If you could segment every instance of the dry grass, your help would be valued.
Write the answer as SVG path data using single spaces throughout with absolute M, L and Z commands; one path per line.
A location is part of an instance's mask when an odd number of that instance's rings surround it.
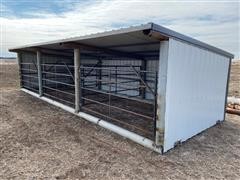
M 234 96 L 240 98 L 240 60 L 236 61 L 234 61 L 232 62 L 231 71 L 230 79 L 229 90 L 229 96 Z
M 182 146 L 170 151 L 163 156 L 155 153 L 139 145 L 81 119 L 58 108 L 41 101 L 18 90 L 17 81 L 17 65 L 0 65 L 0 141 L 0 179 L 33 179 L 35 178 L 56 179 L 164 179 L 240 179 L 240 120 L 239 116 L 227 115 L 227 121 L 208 130 L 196 136 L 185 143 Z

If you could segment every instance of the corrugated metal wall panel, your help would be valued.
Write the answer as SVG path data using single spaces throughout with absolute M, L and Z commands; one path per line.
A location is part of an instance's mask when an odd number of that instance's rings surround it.
M 121 66 L 128 65 L 137 66 L 141 66 L 141 61 L 139 60 L 134 60 L 128 59 L 130 60 L 122 59 L 118 60 L 103 60 L 103 65 L 107 65 L 116 66 L 114 65 Z M 126 95 L 131 96 L 136 96 L 140 93 L 138 91 L 134 90 L 126 90 L 128 91 L 123 91 L 120 93 Z M 131 83 L 125 83 L 124 86 L 139 86 L 139 82 L 133 82 Z M 103 84 L 102 89 L 105 90 L 109 90 L 109 86 L 104 86 Z M 123 70 L 132 70 L 131 68 L 127 67 L 125 68 L 120 68 Z M 118 86 L 117 89 L 119 90 L 123 90 L 125 89 Z M 115 87 L 111 87 L 111 90 L 114 91 L 115 91 Z M 107 81 L 110 79 L 106 78 L 103 78 L 103 80 Z M 118 81 L 124 81 L 122 80 L 118 79 L 120 80 Z M 135 77 L 134 75 L 131 77 Z
M 125 70 L 129 71 L 128 70 L 132 71 L 132 68 L 131 70 L 130 65 L 135 66 L 141 66 L 141 60 L 123 59 L 117 59 L 119 60 L 114 59 L 112 60 L 102 60 L 102 65 L 105 66 L 123 66 L 128 65 L 129 67 L 120 68 L 118 69 Z M 155 76 L 155 74 L 154 72 L 158 71 L 158 60 L 147 60 L 146 70 L 148 71 L 152 71 L 154 73 L 147 73 L 146 81 L 147 80 L 148 81 L 152 81 L 152 82 L 148 82 L 148 84 L 153 90 L 155 86 L 154 80 Z M 136 96 L 140 94 L 139 93 L 138 90 L 130 90 L 126 91 L 122 91 L 121 94 L 132 96 Z M 81 62 L 82 65 L 94 65 L 99 61 L 97 60 L 96 60 L 82 59 Z M 133 82 L 124 84 L 124 86 L 134 86 L 138 87 L 140 85 L 140 81 L 135 81 L 137 82 Z M 146 99 L 152 99 L 154 98 L 151 92 L 147 89 L 146 90 Z M 107 85 L 102 85 L 102 89 L 105 90 L 109 90 L 109 86 Z M 86 80 L 96 80 L 96 77 L 87 77 Z M 102 77 L 102 80 L 105 81 L 109 81 L 109 78 L 107 77 Z M 105 75 L 103 74 L 107 75 L 108 74 L 108 70 L 104 70 L 102 74 Z M 110 90 L 115 91 L 115 86 L 112 86 Z M 116 88 L 119 90 L 123 90 L 124 89 L 120 87 Z M 131 77 L 135 77 L 136 79 L 136 75 L 132 75 Z M 124 81 L 120 79 L 119 79 L 116 81 Z M 110 67 L 113 69 L 114 69 L 114 67 Z M 137 68 L 138 70 L 140 69 L 138 68 Z M 111 72 L 114 73 L 114 72 L 115 71 Z M 130 76 L 125 76 L 128 77 Z
M 60 55 L 53 55 L 43 54 L 42 52 L 41 61 L 42 66 L 41 67 L 43 72 L 46 71 L 48 71 L 48 69 L 51 69 L 52 72 L 60 73 L 64 73 L 70 75 L 66 66 L 64 65 L 73 65 L 73 59 L 69 57 L 64 57 Z M 52 74 L 45 74 L 43 73 L 43 79 L 54 79 L 54 80 L 62 82 L 71 84 L 73 83 L 73 79 L 72 77 L 64 76 L 56 76 Z M 43 85 L 46 86 L 53 87 L 57 86 L 53 83 L 48 81 L 43 81 Z M 70 71 L 74 74 L 74 70 L 72 67 L 68 67 Z M 53 66 L 46 66 L 42 64 L 53 64 Z M 57 66 L 54 66 L 54 64 L 57 64 Z
M 41 59 L 42 63 L 50 63 L 48 64 L 52 63 L 56 63 L 63 64 L 63 62 L 69 64 L 73 65 L 74 61 L 73 63 L 73 58 L 70 58 L 69 56 L 69 58 L 61 56 L 62 55 L 57 56 L 57 55 L 55 56 L 46 54 L 42 54 Z
M 37 58 L 36 55 L 37 54 L 24 52 L 22 54 L 22 58 L 21 56 L 22 60 L 21 58 L 22 62 L 25 63 L 31 63 L 35 62 L 35 64 L 37 60 L 35 59 Z
M 173 147 L 176 141 L 183 141 L 197 134 L 207 128 L 212 126 L 219 120 L 223 120 L 224 116 L 224 109 L 226 88 L 228 72 L 229 59 L 225 57 L 189 44 L 172 39 L 169 39 L 169 55 L 168 62 L 167 83 L 166 104 L 165 127 L 164 151 L 166 151 Z

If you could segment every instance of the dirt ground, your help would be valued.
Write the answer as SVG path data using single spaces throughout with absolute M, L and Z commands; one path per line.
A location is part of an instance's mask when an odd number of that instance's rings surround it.
M 229 88 L 229 96 L 234 96 L 240 98 L 240 60 L 236 60 L 238 61 L 234 61 L 232 62 L 231 71 L 230 79 Z
M 227 120 L 221 124 L 207 130 L 184 143 L 180 146 L 163 155 L 157 154 L 137 144 L 79 118 L 69 113 L 35 98 L 19 90 L 17 72 L 17 65 L 6 65 L 0 64 L 0 179 L 112 179 L 240 179 L 240 117 L 233 115 L 227 115 Z

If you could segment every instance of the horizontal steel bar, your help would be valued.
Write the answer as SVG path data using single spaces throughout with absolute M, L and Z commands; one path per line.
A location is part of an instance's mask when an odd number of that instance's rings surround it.
M 129 67 L 129 65 L 101 65 L 101 67 Z M 82 64 L 83 67 L 92 67 L 96 64 Z M 135 67 L 142 67 L 139 65 L 132 65 Z
M 27 83 L 32 84 L 38 86 L 40 84 L 32 82 L 31 81 L 27 81 L 23 79 L 21 79 L 21 81 Z
M 38 76 L 30 76 L 32 75 L 20 74 L 23 76 L 33 78 L 38 79 Z
M 59 81 L 50 80 L 50 79 L 43 78 L 42 80 L 45 81 L 53 82 L 54 83 L 61 84 L 73 87 L 75 87 L 75 85 L 73 84 L 64 83 Z
M 45 92 L 44 91 L 43 95 L 46 95 L 55 99 L 65 102 L 70 104 L 75 105 L 75 104 L 71 102 L 60 98 L 53 95 L 49 94 Z
M 26 71 L 36 72 L 37 74 L 37 70 L 30 69 L 20 68 L 21 70 Z
M 85 108 L 87 107 L 82 106 L 82 109 L 84 109 L 88 111 L 92 112 L 99 115 L 112 120 L 118 122 L 118 123 L 126 125 L 126 126 L 131 127 L 145 133 L 146 134 L 148 134 L 152 135 L 152 132 L 147 131 L 143 129 L 128 123 L 126 123 L 122 121 L 117 119 L 104 114 L 100 113 L 89 108 Z
M 124 73 L 120 74 L 118 73 L 114 73 L 114 72 L 110 74 L 106 72 L 102 72 L 102 78 L 104 76 L 108 77 L 107 76 L 111 75 L 112 78 L 113 76 L 113 78 L 117 76 L 135 76 L 135 74 L 129 73 Z M 98 74 L 91 74 L 87 76 L 84 77 L 94 76 L 98 76 Z M 84 75 L 86 72 L 84 72 L 84 74 L 82 73 L 80 74 Z
M 81 72 L 81 76 L 85 78 L 92 77 L 97 77 L 99 75 L 95 74 L 91 74 L 87 76 L 86 76 L 82 73 Z
M 97 101 L 84 97 L 81 98 L 84 99 L 88 101 L 92 102 L 105 106 L 116 109 L 122 111 L 132 114 L 134 114 L 134 115 L 142 117 L 148 119 L 153 120 L 153 117 L 148 116 L 141 114 L 135 112 L 120 108 L 119 107 L 107 104 Z
M 127 72 L 136 72 L 133 70 L 124 70 L 112 68 L 102 67 L 86 67 L 80 66 L 80 69 L 92 69 L 103 70 L 114 71 L 118 70 L 116 71 Z M 137 72 L 142 73 L 151 73 L 155 74 L 157 72 L 150 71 L 140 70 Z M 130 69 L 130 66 L 129 67 Z
M 110 94 L 114 96 L 126 99 L 136 101 L 143 103 L 149 104 L 153 104 L 154 102 L 151 100 L 147 100 L 135 98 L 133 98 L 130 96 L 124 95 L 114 94 L 106 92 L 105 92 L 102 90 L 98 90 L 87 88 L 83 88 L 83 87 L 80 89 L 84 89 L 86 90 L 95 92 L 105 94 L 110 95 Z
M 137 91 L 138 93 L 139 88 L 134 88 L 124 89 L 120 87 L 122 89 L 118 90 L 120 89 L 111 91 L 117 93 L 119 92 L 130 91 Z M 118 86 L 117 88 L 119 88 Z
M 112 89 L 111 92 L 113 94 L 115 94 L 119 92 L 130 91 L 137 91 L 138 93 L 139 88 L 125 88 L 125 89 L 121 87 L 118 86 L 118 88 L 117 86 L 118 90 Z M 85 88 L 93 88 L 97 87 L 97 84 L 92 84 L 88 85 L 84 85 Z M 114 87 L 113 85 L 112 87 Z
M 42 71 L 43 74 L 50 74 L 60 76 L 64 76 L 73 77 L 71 75 L 62 73 L 55 73 L 46 71 Z
M 49 89 L 54 91 L 58 91 L 58 92 L 70 95 L 75 97 L 75 94 L 74 94 L 64 91 L 57 89 L 46 86 L 43 86 L 43 88 Z
M 80 78 L 84 80 L 84 83 L 99 82 L 103 82 L 102 85 L 113 84 L 120 84 L 131 83 L 136 82 L 134 83 L 139 83 L 139 81 L 132 80 L 130 81 L 118 81 L 116 82 L 115 80 L 109 81 L 110 80 L 105 81 L 107 80 L 96 79 L 90 80 L 86 80 L 86 78 Z
M 135 77 L 137 76 L 133 77 L 125 76 L 120 75 L 116 77 L 118 78 L 116 79 L 122 80 L 120 79 L 125 80 L 131 80 L 140 81 L 140 78 Z M 102 78 L 108 78 L 109 76 L 109 74 L 104 75 L 103 73 Z M 81 79 L 86 79 L 84 78 L 88 79 L 86 78 L 98 77 L 94 75 L 95 76 L 87 77 L 81 77 Z M 144 82 L 150 82 L 154 83 L 156 81 L 152 80 L 147 80 Z M 111 77 L 113 77 L 114 78 L 112 74 L 111 73 Z
M 139 86 L 127 85 L 129 86 L 118 85 L 117 88 L 121 90 L 125 90 L 126 89 L 131 90 L 129 89 L 136 90 L 142 88 L 146 88 L 143 86 Z M 115 84 L 111 83 L 113 84 L 108 83 L 110 84 L 105 83 L 101 85 L 104 86 L 110 87 L 110 86 L 114 88 L 115 88 Z M 84 87 L 89 87 L 97 85 L 98 84 L 92 84 L 88 85 L 84 85 Z
M 34 63 L 20 63 L 22 66 L 22 64 L 25 65 L 34 65 Z
M 84 85 L 85 89 L 86 87 L 88 88 L 92 88 L 90 87 L 94 88 L 94 86 L 97 86 L 98 81 L 99 82 L 105 82 L 100 85 L 104 86 L 108 86 L 108 87 L 110 86 L 114 88 L 117 83 L 117 88 L 121 91 L 117 91 L 117 92 L 130 90 L 136 90 L 136 91 L 142 88 L 146 88 L 146 86 L 142 85 L 122 85 L 125 83 L 129 83 L 131 82 L 126 82 L 120 83 L 122 82 L 117 82 L 115 83 L 114 81 L 111 83 L 108 82 L 103 80 L 99 80 L 95 79 L 97 80 L 90 80 L 84 81 L 85 84 Z M 145 90 L 148 94 L 148 92 L 150 93 L 152 92 L 147 89 Z M 138 83 L 138 81 L 131 81 L 133 84 L 133 82 Z M 93 82 L 92 84 L 88 84 L 86 83 L 90 83 Z M 114 90 L 111 92 L 115 92 Z
M 61 67 L 65 67 L 67 65 L 63 64 L 41 64 L 41 66 L 50 66 Z M 68 65 L 68 67 L 74 68 L 74 65 Z

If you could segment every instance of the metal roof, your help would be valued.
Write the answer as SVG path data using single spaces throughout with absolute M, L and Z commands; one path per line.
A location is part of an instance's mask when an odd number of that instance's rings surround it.
M 61 44 L 73 42 L 88 46 L 107 49 L 108 50 L 118 51 L 119 52 L 134 53 L 138 55 L 143 55 L 144 57 L 148 55 L 158 55 L 159 47 L 159 41 L 164 39 L 173 38 L 192 44 L 199 47 L 222 55 L 231 58 L 235 56 L 230 53 L 218 48 L 197 40 L 174 31 L 159 25 L 152 23 L 148 23 L 143 25 L 126 28 L 99 33 L 76 37 L 52 41 L 41 43 L 37 43 L 33 44 L 9 49 L 9 51 L 28 50 L 32 48 L 41 48 L 55 50 L 64 50 L 68 51 L 72 50 Z M 88 50 L 83 53 L 90 53 Z

